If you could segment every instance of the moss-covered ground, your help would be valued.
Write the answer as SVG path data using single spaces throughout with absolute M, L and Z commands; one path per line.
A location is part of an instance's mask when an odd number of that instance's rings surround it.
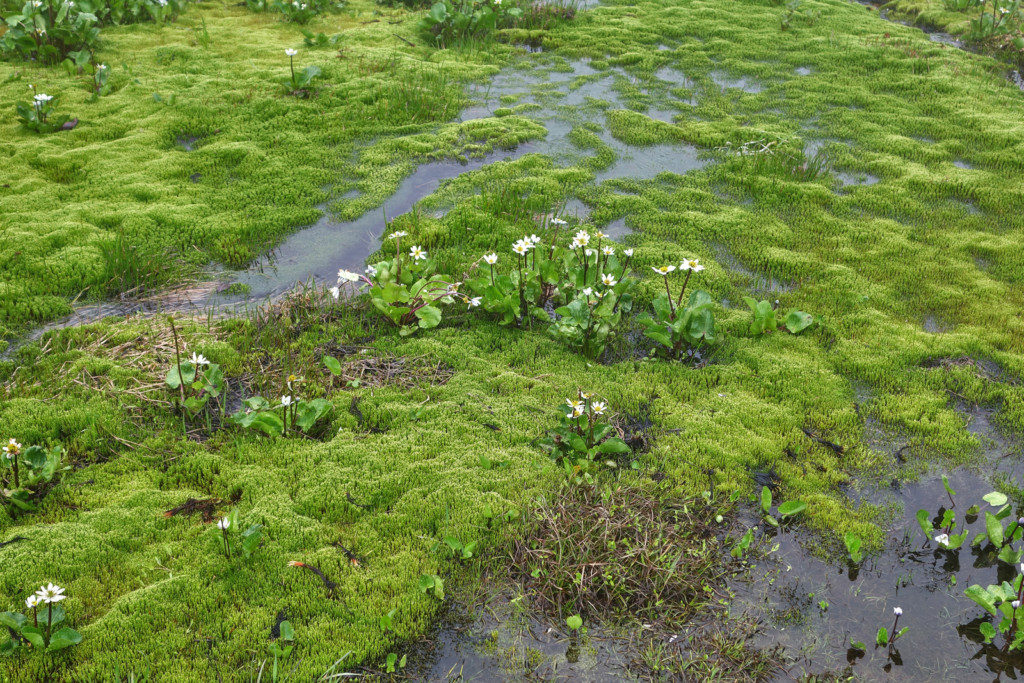
M 447 536 L 494 545 L 515 528 L 487 530 L 483 512 L 520 509 L 565 478 L 533 441 L 557 421 L 556 406 L 578 387 L 595 391 L 623 414 L 649 407 L 659 436 L 640 464 L 667 473 L 680 493 L 753 491 L 752 472 L 772 472 L 785 496 L 809 503 L 805 520 L 828 544 L 850 529 L 877 540 L 880 511 L 848 502 L 847 487 L 894 471 L 892 457 L 863 442 L 868 417 L 904 432 L 937 462 L 977 463 L 981 449 L 951 401 L 955 398 L 998 406 L 997 420 L 1011 430 L 1024 427 L 1024 272 L 1020 260 L 1024 210 L 1024 97 L 993 59 L 944 47 L 843 0 L 809 1 L 783 30 L 784 8 L 765 2 L 610 0 L 543 34 L 543 63 L 568 70 L 571 58 L 626 74 L 617 87 L 628 108 L 608 112 L 606 126 L 617 140 L 637 147 L 684 142 L 702 148 L 713 162 L 699 172 L 593 185 L 596 161 L 563 168 L 540 154 L 484 167 L 445 190 L 456 206 L 441 219 L 419 214 L 396 221 L 452 272 L 534 230 L 533 217 L 579 195 L 601 220 L 626 217 L 639 271 L 696 255 L 707 265 L 702 285 L 726 305 L 716 311 L 725 342 L 706 368 L 656 361 L 589 362 L 538 332 L 515 330 L 457 312 L 435 330 L 403 339 L 360 305 L 311 313 L 294 306 L 272 320 L 178 321 L 184 343 L 224 366 L 236 391 L 274 396 L 290 371 L 307 377 L 306 391 L 329 398 L 336 410 L 320 439 L 267 439 L 229 429 L 185 440 L 161 382 L 173 355 L 169 329 L 160 317 L 61 330 L 13 351 L 0 367 L 0 437 L 65 446 L 72 466 L 34 514 L 0 517 L 0 551 L 0 608 L 15 609 L 43 581 L 66 586 L 68 612 L 84 642 L 57 657 L 28 656 L 0 661 L 4 678 L 203 680 L 254 678 L 279 614 L 297 627 L 297 679 L 373 665 L 429 629 L 441 602 L 418 589 L 419 576 L 458 573 L 438 541 Z M 354 0 L 345 12 L 316 19 L 310 29 L 341 37 L 335 47 L 305 48 L 298 28 L 228 2 L 197 3 L 175 25 L 105 28 L 100 58 L 113 68 L 114 93 L 92 101 L 85 79 L 33 64 L 0 63 L 0 98 L 9 113 L 0 123 L 0 331 L 10 337 L 71 310 L 71 303 L 182 281 L 212 262 L 238 267 L 314 218 L 325 198 L 361 191 L 338 209 L 348 219 L 376 206 L 422 160 L 482 154 L 545 135 L 525 110 L 458 124 L 468 82 L 484 83 L 521 52 L 501 42 L 435 50 L 416 29 L 419 13 Z M 266 528 L 263 546 L 250 558 L 224 559 L 215 528 L 196 517 L 163 515 L 189 498 L 215 498 Z M 772 296 L 821 319 L 812 333 L 751 338 L 741 298 L 759 282 L 774 282 Z M 20 129 L 11 114 L 29 85 L 61 96 L 60 108 L 81 120 L 73 131 L 40 137 Z M 406 378 L 343 387 L 322 371 L 325 352 L 344 358 L 405 358 Z M 646 117 L 650 85 L 665 66 L 687 75 L 665 92 L 697 103 L 670 123 Z M 282 95 L 286 47 L 299 49 L 298 63 L 320 65 L 325 75 L 309 100 Z M 807 173 L 803 149 L 812 139 L 823 143 L 831 172 Z M 934 362 L 966 356 L 998 365 L 998 381 L 984 380 L 969 365 Z M 749 157 L 727 151 L 761 140 L 778 142 L 778 155 Z M 758 82 L 760 92 L 716 86 L 712 72 Z M 287 566 L 292 560 L 315 564 L 338 586 L 331 596 L 314 574 Z M 576 144 L 609 154 L 592 129 L 574 130 Z M 649 302 L 661 282 L 644 278 L 639 299 Z M 808 438 L 802 428 L 845 447 L 841 454 Z M 841 185 L 836 172 L 879 182 Z M 394 629 L 384 631 L 379 618 L 395 609 Z M 354 566 L 337 543 L 365 560 Z

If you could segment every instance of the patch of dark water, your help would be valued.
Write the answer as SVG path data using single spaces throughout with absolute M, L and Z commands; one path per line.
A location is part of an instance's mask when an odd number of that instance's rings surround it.
M 972 170 L 976 167 L 964 160 L 960 159 L 955 159 L 952 163 L 955 167 L 966 170 Z
M 942 334 L 953 329 L 952 325 L 950 325 L 942 321 L 936 316 L 931 314 L 925 316 L 922 322 L 922 326 L 925 331 L 932 334 Z
M 201 145 L 203 138 L 198 136 L 188 135 L 180 135 L 175 138 L 175 144 L 185 151 L 189 152 L 193 151 Z
M 529 609 L 522 597 L 510 599 L 503 595 L 495 595 L 476 605 L 456 605 L 443 621 L 440 629 L 410 657 L 411 667 L 405 672 L 415 680 L 442 681 L 545 680 L 572 681 L 607 681 L 638 680 L 628 669 L 629 658 L 624 641 L 588 624 L 586 636 L 572 636 L 564 624 L 556 624 Z
M 320 283 L 332 283 L 341 268 L 361 273 L 367 257 L 378 249 L 384 228 L 384 215 L 390 219 L 410 211 L 421 199 L 434 193 L 446 181 L 494 162 L 511 160 L 535 150 L 533 144 L 524 144 L 511 151 L 503 150 L 463 164 L 452 162 L 431 162 L 418 167 L 381 206 L 352 221 L 338 221 L 331 214 L 328 206 L 324 206 L 324 214 L 317 223 L 293 234 L 250 268 L 235 275 L 233 282 L 248 286 L 247 299 L 256 300 L 279 296 L 294 286 L 311 278 Z M 219 303 L 240 300 L 221 297 Z
M 982 499 L 1003 475 L 1019 481 L 1023 457 L 1018 436 L 1006 434 L 992 419 L 994 408 L 958 403 L 953 407 L 965 417 L 965 428 L 978 437 L 984 465 L 980 469 L 931 470 L 909 483 L 900 474 L 902 463 L 913 456 L 914 440 L 869 418 L 865 422 L 864 444 L 890 456 L 892 476 L 879 476 L 875 482 L 860 482 L 850 498 L 855 506 L 869 504 L 890 512 L 886 543 L 880 553 L 867 555 L 858 566 L 848 561 L 841 542 L 822 549 L 821 537 L 791 526 L 775 532 L 751 511 L 744 522 L 767 529 L 767 543 L 777 548 L 756 571 L 731 585 L 737 595 L 730 609 L 735 618 L 762 620 L 763 627 L 753 643 L 759 647 L 781 644 L 793 659 L 786 678 L 809 674 L 851 676 L 861 680 L 983 680 L 1004 675 L 1016 679 L 1024 666 L 1022 655 L 1002 653 L 999 644 L 984 645 L 979 628 L 989 615 L 962 593 L 971 584 L 987 585 L 1014 578 L 1017 568 L 998 562 L 991 546 L 972 547 L 969 542 L 958 550 L 944 549 L 923 533 L 916 518 L 918 510 L 927 510 L 934 526 L 951 503 L 941 476 L 946 473 L 950 487 L 956 492 L 954 510 L 958 524 L 970 529 L 968 540 L 984 530 L 984 510 L 992 510 Z M 911 628 L 892 650 L 873 647 L 878 627 L 892 627 L 894 607 L 903 609 L 899 625 Z M 966 515 L 968 507 L 979 504 L 982 515 Z M 864 651 L 850 647 L 853 640 L 866 644 Z

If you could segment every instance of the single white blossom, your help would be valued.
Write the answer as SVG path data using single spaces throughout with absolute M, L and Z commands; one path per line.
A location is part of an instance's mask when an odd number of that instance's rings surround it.
M 7 445 L 4 446 L 2 450 L 5 456 L 9 459 L 13 459 L 16 455 L 20 454 L 22 444 L 17 441 L 13 438 L 10 438 Z
M 496 253 L 489 254 L 484 254 L 483 259 L 487 264 L 494 265 L 497 261 L 498 257 Z
M 578 400 L 566 399 L 566 403 L 574 412 L 578 408 L 583 408 L 583 402 Z
M 377 273 L 377 269 L 373 266 L 369 264 L 365 270 L 366 275 L 370 277 L 376 277 Z
M 36 593 L 40 601 L 49 604 L 56 603 L 64 600 L 67 596 L 63 595 L 64 589 L 52 583 L 48 583 L 46 586 L 42 586 Z
M 340 298 L 340 289 L 337 285 L 328 290 L 334 299 L 337 300 Z
M 1019 608 L 1021 604 L 1021 601 L 1017 600 L 1013 600 L 1011 603 L 1012 608 L 1015 610 Z
M 603 284 L 609 287 L 614 287 L 617 283 L 616 279 L 612 275 L 608 274 L 603 274 L 601 279 Z
M 414 261 L 425 260 L 427 257 L 426 252 L 419 246 L 414 246 L 410 248 L 409 255 Z
M 190 361 L 196 366 L 207 366 L 211 363 L 204 355 L 193 352 Z
M 603 415 L 607 408 L 607 406 L 605 402 L 596 401 L 591 404 L 591 408 L 593 412 L 597 415 Z
M 468 305 L 471 309 L 479 306 L 482 300 L 482 297 L 478 296 L 472 298 L 468 300 Z
M 43 93 L 38 94 L 33 97 L 35 101 L 40 104 L 48 102 L 52 100 L 53 96 Z
M 395 231 L 389 235 L 389 239 L 397 240 L 402 237 L 407 236 L 407 232 L 403 231 Z
M 652 270 L 657 273 L 662 275 L 666 275 L 674 271 L 677 268 L 673 265 L 666 265 L 657 267 L 651 266 Z
M 512 248 L 513 252 L 519 255 L 524 255 L 530 250 L 530 245 L 525 242 L 521 240 L 514 243 Z
M 903 612 L 902 608 L 897 606 L 893 608 L 893 612 L 896 617 L 900 616 L 904 613 Z
M 623 252 L 625 256 L 630 257 L 632 256 L 634 251 L 632 248 L 629 248 L 624 250 L 624 252 Z
M 287 56 L 292 57 L 297 55 L 297 50 L 289 48 L 285 50 L 286 57 Z
M 25 603 L 27 608 L 32 609 L 36 608 L 40 601 L 39 595 L 34 594 L 27 597 Z
M 949 536 L 945 533 L 943 533 L 938 535 L 933 539 L 942 546 L 947 547 L 949 546 Z
M 361 279 L 359 275 L 351 271 L 344 269 L 340 269 L 338 272 L 338 280 L 339 284 L 346 282 L 355 282 Z
M 606 256 L 611 256 L 615 254 L 615 249 L 612 247 L 607 245 L 602 247 L 602 253 Z
M 583 294 L 588 297 L 592 295 L 593 292 L 592 288 L 588 287 L 582 290 Z
M 574 240 L 579 242 L 582 247 L 588 245 L 591 237 L 589 233 L 584 230 L 579 230 L 575 236 Z
M 281 396 L 281 400 L 280 404 L 285 407 L 290 406 L 293 402 L 293 396 Z
M 231 523 L 229 517 L 225 517 L 218 521 L 218 526 L 221 530 L 225 530 L 229 529 Z
M 556 217 L 553 217 L 550 222 L 554 225 L 558 226 L 562 226 L 567 225 L 566 221 Z
M 536 235 L 537 234 L 533 234 L 523 239 L 526 241 L 535 246 L 541 242 L 541 238 Z

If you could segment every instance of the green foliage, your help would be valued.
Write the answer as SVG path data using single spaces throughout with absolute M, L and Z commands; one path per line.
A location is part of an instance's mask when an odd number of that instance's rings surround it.
M 296 637 L 294 629 L 288 620 L 283 620 L 279 626 L 279 631 L 280 635 L 277 641 L 273 642 L 268 645 L 268 650 L 273 657 L 273 666 L 271 670 L 271 680 L 275 682 L 287 680 L 288 676 L 281 669 L 287 662 L 295 646 Z
M 580 615 L 576 614 L 571 616 L 566 619 L 566 623 L 568 627 L 571 631 L 579 631 L 583 625 L 583 621 Z
M 658 344 L 658 354 L 674 360 L 701 360 L 705 348 L 718 342 L 713 311 L 714 301 L 706 291 L 699 289 L 692 292 L 684 307 L 682 302 L 686 287 L 685 281 L 677 300 L 673 303 L 671 290 L 658 294 L 653 301 L 653 316 L 645 314 L 638 319 L 644 330 L 644 335 Z M 687 268 L 686 283 L 694 271 Z M 664 279 L 668 290 L 668 275 Z
M 23 127 L 37 133 L 52 133 L 63 129 L 64 125 L 72 119 L 68 114 L 57 115 L 53 113 L 58 99 L 43 93 L 35 94 L 32 102 L 17 102 L 16 111 Z
M 211 362 L 201 354 L 193 353 L 191 359 L 174 364 L 167 370 L 164 381 L 179 408 L 192 420 L 202 419 L 208 431 L 212 431 L 212 418 L 215 414 L 223 420 L 225 412 L 225 393 L 228 387 L 226 378 L 219 364 Z
M 422 27 L 440 47 L 445 47 L 472 39 L 477 39 L 489 36 L 502 20 L 516 19 L 522 16 L 522 10 L 509 3 L 504 5 L 501 0 L 486 0 L 482 3 L 471 0 L 441 0 L 433 4 L 422 21 Z
M 857 565 L 863 558 L 863 554 L 861 550 L 862 540 L 859 536 L 848 531 L 843 538 L 844 542 L 850 561 Z
M 75 629 L 66 626 L 53 630 L 66 620 L 67 616 L 64 608 L 58 603 L 66 597 L 61 595 L 64 590 L 51 584 L 43 587 L 26 601 L 26 605 L 31 611 L 31 615 L 14 612 L 0 612 L 0 626 L 6 627 L 10 638 L 0 646 L 0 655 L 16 655 L 27 650 L 49 654 L 55 653 L 81 643 L 83 637 Z M 58 593 L 53 601 L 49 602 L 41 597 L 47 594 L 47 589 L 56 589 Z
M 186 0 L 79 0 L 72 2 L 65 0 L 26 0 L 19 8 L 15 0 L 4 0 L 0 5 L 7 30 L 0 37 L 0 56 L 8 57 L 12 56 L 54 64 L 67 58 L 79 65 L 89 62 L 99 43 L 100 27 L 148 21 L 162 22 L 171 20 L 185 8 Z
M 539 445 L 551 454 L 563 467 L 568 476 L 578 483 L 592 482 L 595 464 L 600 463 L 613 468 L 618 467 L 618 457 L 630 453 L 629 447 L 620 437 L 616 436 L 614 427 L 607 421 L 609 409 L 606 401 L 598 401 L 590 394 L 580 392 L 577 399 L 569 399 L 558 407 L 563 414 L 558 427 L 548 432 L 548 436 L 540 440 Z
M 279 403 L 272 404 L 260 395 L 243 400 L 243 408 L 230 416 L 229 420 L 243 429 L 256 429 L 270 437 L 296 435 L 300 432 L 308 432 L 314 428 L 320 420 L 328 415 L 332 409 L 331 403 L 323 398 L 308 400 L 284 395 Z
M 13 438 L 4 447 L 0 462 L 4 467 L 3 485 L 0 489 L 0 497 L 7 506 L 11 513 L 28 512 L 36 509 L 38 499 L 42 496 L 61 470 L 61 461 L 65 454 L 64 449 L 59 445 L 48 448 L 38 445 L 34 445 L 24 448 Z
M 419 590 L 423 593 L 431 595 L 442 601 L 445 599 L 444 586 L 444 582 L 439 576 L 430 574 L 424 574 L 419 577 L 418 584 Z
M 752 312 L 753 319 L 749 329 L 751 335 L 758 336 L 777 331 L 780 327 L 778 312 L 773 304 L 766 300 L 758 301 L 751 297 L 742 298 Z M 788 313 L 782 321 L 786 330 L 793 334 L 799 334 L 814 325 L 815 321 L 814 317 L 802 311 L 794 310 Z

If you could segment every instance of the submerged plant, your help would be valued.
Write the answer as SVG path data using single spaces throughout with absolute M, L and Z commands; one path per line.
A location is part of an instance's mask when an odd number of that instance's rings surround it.
M 757 336 L 777 331 L 782 323 L 791 334 L 799 334 L 814 325 L 815 321 L 814 317 L 807 313 L 797 310 L 792 310 L 780 321 L 780 315 L 777 309 L 778 301 L 772 303 L 766 300 L 757 301 L 751 297 L 744 297 L 743 299 L 750 309 L 753 317 L 750 327 L 750 334 Z

